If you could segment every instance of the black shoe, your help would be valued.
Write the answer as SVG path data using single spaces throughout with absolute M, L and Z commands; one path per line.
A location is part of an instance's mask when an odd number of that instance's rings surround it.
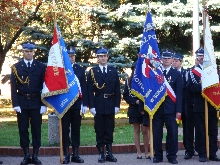
M 217 155 L 213 156 L 210 156 L 210 159 L 208 160 L 215 161 L 220 161 L 220 160 L 217 156 Z
M 142 159 L 142 156 L 137 156 L 137 159 Z
M 113 156 L 111 152 L 107 152 L 109 153 L 106 153 L 106 161 L 113 162 L 117 162 L 117 159 Z
M 3 164 L 3 161 L 0 161 L 0 164 Z
M 153 161 L 153 163 L 156 163 L 163 162 L 163 159 L 159 158 L 155 158 L 154 156 Z
M 31 160 L 30 154 L 26 154 L 24 157 L 23 162 L 22 160 L 21 165 L 25 165 L 33 163 L 32 162 L 32 158 Z
M 34 154 L 32 157 L 32 164 L 39 165 L 41 165 L 42 164 L 40 160 L 38 159 L 37 155 Z
M 84 163 L 84 160 L 82 159 L 77 155 L 78 156 L 72 156 L 71 158 L 71 162 L 80 163 Z
M 64 155 L 63 158 L 63 163 L 61 164 L 69 164 L 70 162 L 70 155 Z
M 173 164 L 178 164 L 178 161 L 175 159 L 171 159 L 167 161 L 170 163 Z
M 185 153 L 187 154 L 184 156 L 184 159 L 188 160 L 186 159 L 191 159 L 192 157 L 189 153 Z
M 105 155 L 101 153 L 99 156 L 98 161 L 98 163 L 105 163 Z
M 206 162 L 206 157 L 199 157 L 199 162 Z

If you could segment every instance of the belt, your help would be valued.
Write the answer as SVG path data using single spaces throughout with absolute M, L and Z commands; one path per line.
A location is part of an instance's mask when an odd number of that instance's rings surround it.
M 95 94 L 96 97 L 100 97 L 107 98 L 114 97 L 114 94 Z
M 32 94 L 24 93 L 19 91 L 18 93 L 21 95 L 26 97 L 27 99 L 36 98 L 40 96 L 40 93 L 36 94 Z

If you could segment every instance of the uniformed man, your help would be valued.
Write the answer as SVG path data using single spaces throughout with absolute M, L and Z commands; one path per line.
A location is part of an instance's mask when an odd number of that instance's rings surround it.
M 182 107 L 182 85 L 181 74 L 175 69 L 171 68 L 173 52 L 169 50 L 166 50 L 161 52 L 162 58 L 163 66 L 162 68 L 164 76 L 167 82 L 167 88 L 169 91 L 167 96 L 166 96 L 164 101 L 160 106 L 157 111 L 154 115 L 153 122 L 153 139 L 154 137 L 153 144 L 155 153 L 154 154 L 153 163 L 158 163 L 163 161 L 162 139 L 163 135 L 163 129 L 164 123 L 165 123 L 167 130 L 167 136 L 166 143 L 170 144 L 168 145 L 170 146 L 166 149 L 167 153 L 166 156 L 169 162 L 173 164 L 178 164 L 178 161 L 176 160 L 177 156 L 176 154 L 178 150 L 178 126 L 176 120 L 180 118 L 181 117 Z
M 199 155 L 199 161 L 202 162 L 206 162 L 206 142 L 205 121 L 205 101 L 201 94 L 202 93 L 201 80 L 201 74 L 200 74 L 203 68 L 204 50 L 201 46 L 196 52 L 196 58 L 198 62 L 198 65 L 190 71 L 189 82 L 189 88 L 194 94 L 194 109 L 193 109 L 195 117 L 195 148 Z M 210 155 L 209 156 L 209 160 L 216 161 L 220 161 L 216 154 L 218 150 L 217 141 L 218 130 L 217 127 L 218 123 L 217 112 L 215 108 L 208 102 L 208 123 L 209 147 L 209 151 Z
M 186 147 L 186 130 L 187 132 L 186 126 L 186 122 L 185 107 L 185 102 L 186 98 L 184 97 L 185 95 L 185 90 L 184 85 L 185 87 L 184 80 L 186 72 L 186 70 L 182 68 L 183 57 L 182 55 L 178 53 L 174 53 L 173 57 L 173 61 L 172 64 L 173 68 L 174 68 L 181 73 L 182 80 L 183 86 L 183 95 L 182 99 L 183 97 L 182 104 L 182 111 L 181 116 L 183 131 L 183 144 L 185 149 Z
M 97 147 L 100 155 L 99 156 L 98 162 L 102 163 L 106 161 L 115 162 L 118 160 L 112 155 L 113 132 L 115 125 L 114 118 L 115 120 L 115 114 L 119 111 L 120 105 L 121 96 L 120 91 L 120 84 L 118 75 L 117 71 L 114 67 L 107 65 L 108 58 L 109 58 L 108 54 L 108 50 L 105 48 L 99 48 L 96 52 L 97 58 L 99 65 L 90 69 L 88 76 L 89 103 L 90 111 L 94 116 L 95 125 L 94 125 L 96 136 Z M 106 155 L 105 157 L 104 150 L 104 146 L 106 146 Z
M 22 50 L 24 57 L 21 61 L 17 63 L 12 66 L 11 79 L 11 90 L 12 104 L 13 108 L 17 113 L 18 126 L 19 130 L 20 141 L 20 145 L 24 152 L 24 158 L 21 164 L 27 164 L 32 163 L 37 164 L 41 164 L 41 162 L 38 158 L 38 154 L 41 143 L 41 134 L 42 114 L 46 112 L 47 110 L 46 106 L 42 103 L 41 98 L 41 91 L 43 87 L 44 78 L 45 72 L 45 65 L 33 59 L 35 46 L 35 43 L 31 42 L 24 42 L 22 45 Z M 28 130 L 29 126 L 29 121 L 31 125 L 32 142 L 33 150 L 32 160 L 29 151 L 29 145 L 30 143 Z
M 75 51 L 73 47 L 71 47 L 67 50 L 73 68 L 74 74 L 75 74 L 79 81 L 80 86 L 82 95 L 80 94 L 79 98 L 76 101 L 64 115 L 62 118 L 62 131 L 63 147 L 64 155 L 63 164 L 69 164 L 70 160 L 69 147 L 70 143 L 72 146 L 72 153 L 71 162 L 80 163 L 84 163 L 84 160 L 79 157 L 78 153 L 78 149 L 80 145 L 80 130 L 82 115 L 86 113 L 87 113 L 88 107 L 88 100 L 87 85 L 86 80 L 85 69 L 79 65 L 75 63 L 75 59 L 76 55 Z M 71 144 L 70 141 L 69 135 L 70 129 L 70 125 L 71 127 Z
M 196 58 L 195 63 L 195 64 L 193 67 L 189 68 L 186 69 L 186 72 L 184 78 L 183 76 L 184 84 L 184 96 L 183 96 L 185 99 L 185 109 L 186 123 L 186 127 L 185 146 L 184 144 L 185 150 L 185 154 L 184 159 L 191 159 L 193 155 L 194 156 L 198 156 L 198 154 L 196 154 L 194 144 L 194 137 L 195 123 L 195 119 L 193 110 L 194 106 L 194 95 L 190 89 L 189 88 L 189 81 L 190 71 L 198 65 L 198 62 Z

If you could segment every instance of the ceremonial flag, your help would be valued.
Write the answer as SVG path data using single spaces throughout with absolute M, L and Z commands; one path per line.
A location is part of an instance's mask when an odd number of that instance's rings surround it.
M 151 13 L 148 11 L 146 18 L 146 21 L 144 25 L 142 40 L 141 42 L 139 55 L 138 58 L 135 71 L 132 80 L 132 89 L 131 93 L 138 97 L 140 99 L 144 102 L 144 108 L 149 114 L 152 119 L 154 114 L 155 113 L 161 104 L 164 100 L 166 95 L 167 95 L 166 91 L 166 87 L 164 79 L 164 77 L 160 68 L 161 63 L 160 59 L 160 55 L 158 47 L 157 40 L 152 20 Z
M 203 70 L 201 74 L 202 88 L 202 94 L 205 99 L 207 99 L 207 101 L 217 109 L 219 109 L 220 107 L 220 98 L 219 100 L 220 91 L 219 76 L 217 72 L 216 58 L 215 57 L 214 53 L 214 49 L 211 32 L 209 24 L 209 15 L 205 12 L 207 14 L 205 14 L 204 41 L 204 55 L 203 66 Z
M 58 118 L 61 118 L 70 107 L 70 106 L 74 104 L 79 95 L 79 85 L 78 80 L 74 73 L 66 48 L 65 43 L 62 37 L 59 27 L 55 25 L 52 44 L 51 48 L 49 52 L 48 61 L 42 92 L 41 98 L 44 104 L 51 108 L 54 108 Z

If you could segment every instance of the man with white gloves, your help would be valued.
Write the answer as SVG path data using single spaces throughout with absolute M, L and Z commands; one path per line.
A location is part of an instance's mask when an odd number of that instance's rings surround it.
M 88 100 L 87 85 L 86 80 L 85 69 L 81 66 L 75 63 L 75 59 L 76 55 L 75 51 L 73 47 L 69 47 L 67 50 L 72 66 L 74 73 L 78 79 L 79 86 L 79 97 L 75 102 L 68 110 L 64 115 L 62 118 L 62 129 L 63 149 L 64 153 L 63 164 L 69 164 L 70 161 L 69 146 L 72 145 L 72 153 L 71 162 L 80 163 L 84 163 L 84 160 L 79 157 L 78 153 L 78 149 L 80 145 L 80 130 L 82 115 L 88 112 Z M 69 134 L 70 130 L 69 128 L 71 124 L 71 143 L 70 141 Z
M 117 160 L 112 154 L 113 135 L 115 124 L 114 125 L 115 114 L 119 111 L 120 105 L 121 96 L 120 91 L 120 83 L 118 75 L 117 69 L 111 66 L 107 65 L 108 58 L 109 58 L 108 54 L 108 50 L 105 48 L 100 48 L 96 51 L 97 59 L 100 65 L 91 68 L 88 74 L 88 82 L 89 102 L 90 112 L 93 114 L 95 123 L 94 127 L 95 129 L 97 146 L 99 153 L 98 163 L 104 163 L 105 161 L 116 162 Z M 106 146 L 106 155 L 105 157 L 104 150 L 104 146 Z
M 23 42 L 22 45 L 22 51 L 25 58 L 12 66 L 11 79 L 11 90 L 12 104 L 13 108 L 17 113 L 17 118 L 19 131 L 20 141 L 20 145 L 24 152 L 24 158 L 21 163 L 22 165 L 31 163 L 36 164 L 41 164 L 41 162 L 38 158 L 38 154 L 41 143 L 41 134 L 42 114 L 47 111 L 47 107 L 42 103 L 41 98 L 41 91 L 43 87 L 44 78 L 45 74 L 45 70 L 46 66 L 43 64 L 33 59 L 35 46 L 35 43 L 31 42 Z M 33 146 L 33 150 L 32 159 L 29 152 L 29 148 L 30 142 L 28 130 L 29 126 L 29 121 L 31 125 L 32 142 L 31 143 Z

